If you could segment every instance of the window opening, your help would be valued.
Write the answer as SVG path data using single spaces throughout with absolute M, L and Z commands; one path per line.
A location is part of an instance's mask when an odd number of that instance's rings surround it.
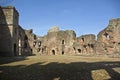
M 107 40 L 111 39 L 110 38 L 109 34 L 106 33 L 104 34 Z
M 24 47 L 27 48 L 27 42 L 24 42 Z
M 41 49 L 39 48 L 38 47 L 37 52 L 40 52 Z
M 25 40 L 28 40 L 28 38 L 25 34 Z
M 64 44 L 64 40 L 62 40 L 62 44 Z
M 39 41 L 38 44 L 39 48 L 41 45 L 41 41 Z
M 34 48 L 36 45 L 36 41 L 34 41 L 33 44 Z
M 14 55 L 16 56 L 17 55 L 16 52 L 16 44 L 14 44 Z
M 84 38 L 82 38 L 83 43 L 84 42 Z

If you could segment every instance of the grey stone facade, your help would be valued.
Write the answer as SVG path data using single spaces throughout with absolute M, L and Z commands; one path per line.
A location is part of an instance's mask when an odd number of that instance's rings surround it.
M 59 30 L 59 27 L 54 27 L 48 30 L 48 31 L 47 35 L 41 37 L 34 34 L 32 29 L 30 30 L 26 30 L 22 28 L 19 24 L 19 15 L 15 7 L 7 6 L 9 7 L 0 7 L 0 56 L 9 56 L 28 55 L 98 55 L 96 54 L 104 55 L 108 54 L 112 55 L 116 54 L 120 56 L 120 18 L 110 20 L 108 26 L 103 30 L 98 33 L 97 37 L 93 34 L 89 34 L 83 35 L 79 37 L 76 37 L 76 33 L 72 30 L 64 30 L 66 31 Z

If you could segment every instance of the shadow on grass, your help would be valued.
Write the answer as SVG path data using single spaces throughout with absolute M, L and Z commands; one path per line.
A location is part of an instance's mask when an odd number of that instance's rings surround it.
M 53 63 L 44 64 L 44 62 L 40 62 L 42 63 L 38 63 L 27 66 L 26 65 L 10 66 L 0 66 L 0 80 L 93 80 L 92 73 L 90 73 L 94 70 L 97 70 L 104 69 L 109 75 L 111 77 L 105 80 L 120 80 L 120 74 L 116 71 L 112 69 L 115 68 L 120 68 L 120 62 L 95 62 L 91 63 L 81 62 L 75 62 L 67 64 L 63 63 L 51 62 Z
M 20 56 L 16 57 L 0 57 L 0 65 L 9 63 L 14 62 L 25 60 L 27 60 L 26 56 Z

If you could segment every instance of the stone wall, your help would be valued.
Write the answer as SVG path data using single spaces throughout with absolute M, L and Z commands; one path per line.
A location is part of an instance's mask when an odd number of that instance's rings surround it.
M 79 37 L 77 37 L 77 38 L 73 46 L 74 46 L 74 49 L 76 54 L 87 55 L 94 54 L 95 52 L 95 48 L 96 38 L 94 34 L 89 34 L 87 35 L 83 35 Z
M 119 37 L 120 29 L 120 19 L 113 19 L 111 20 L 110 20 L 109 24 L 105 29 L 100 32 L 99 33 L 97 37 L 93 34 L 89 34 L 80 36 L 81 37 L 76 37 L 76 33 L 72 30 L 64 30 L 66 31 L 59 30 L 58 26 L 57 28 L 55 27 L 51 28 L 45 36 L 36 38 L 35 43 L 36 43 L 35 48 L 36 52 L 33 52 L 37 55 L 45 54 L 48 55 L 90 55 L 95 56 L 95 55 L 99 56 L 99 54 L 104 55 L 109 54 L 116 55 L 116 52 L 118 56 L 120 53 L 120 48 L 119 43 L 120 45 L 120 38 L 119 40 L 120 36 Z
M 102 54 L 109 54 L 120 53 L 120 18 L 116 19 L 112 19 L 110 20 L 108 25 L 105 29 L 100 32 L 99 32 L 97 40 L 97 44 L 96 49 L 97 53 Z
M 32 48 L 30 44 L 31 42 L 30 43 L 31 39 L 29 33 L 28 35 L 29 31 L 28 30 L 24 30 L 23 28 L 19 26 L 19 30 L 18 28 L 19 32 L 19 45 L 18 43 L 19 47 L 19 53 L 17 54 L 21 55 L 25 55 L 24 56 L 28 55 L 32 55 Z M 28 32 L 28 33 L 27 34 L 27 32 Z M 31 34 L 31 33 L 30 32 L 30 34 Z
M 18 51 L 18 45 L 17 47 L 18 41 L 18 24 L 17 20 L 18 22 L 18 17 L 19 15 L 15 8 L 10 6 L 8 7 L 1 7 L 0 14 L 1 17 L 0 24 L 2 37 L 0 41 L 1 41 L 1 47 L 0 45 L 1 50 L 0 48 L 1 56 L 3 54 L 11 56 L 16 55 L 17 55 Z
M 11 48 L 12 48 L 11 43 L 12 45 L 11 36 L 11 32 L 10 32 L 7 22 L 8 24 L 6 17 L 6 15 L 5 15 L 2 7 L 0 7 L 0 55 L 3 56 L 10 56 L 12 51 Z
M 36 35 L 34 34 L 32 29 L 28 30 L 24 30 L 25 32 L 25 41 L 26 45 L 25 52 L 30 55 L 34 55 L 36 53 L 35 50 L 36 48 L 34 46 L 34 41 L 36 41 Z M 35 44 L 36 44 L 36 43 L 35 42 Z
M 54 26 L 52 30 L 52 28 L 48 31 L 47 35 L 46 35 L 42 37 L 37 38 L 36 43 L 38 44 L 34 45 L 38 47 L 35 47 L 39 50 L 38 51 L 37 53 L 41 54 L 56 55 L 68 54 L 72 54 L 73 52 L 73 47 L 72 46 L 76 38 L 76 35 L 74 31 L 70 30 L 62 31 L 57 28 L 57 31 L 55 27 Z M 40 46 L 37 45 L 41 44 L 40 45 Z M 53 31 L 50 31 L 51 30 Z
M 27 37 L 30 35 L 26 36 L 25 31 L 25 30 L 21 28 L 23 27 L 20 27 L 18 23 L 20 22 L 18 22 L 19 20 L 19 15 L 16 9 L 14 8 L 16 7 L 8 6 L 6 7 L 0 7 L 0 56 L 11 56 L 26 55 L 30 55 L 33 53 L 29 51 L 31 51 L 31 48 L 30 48 L 28 40 L 26 40 L 26 37 Z M 25 45 L 28 45 L 26 48 Z M 30 52 L 27 52 L 28 51 Z

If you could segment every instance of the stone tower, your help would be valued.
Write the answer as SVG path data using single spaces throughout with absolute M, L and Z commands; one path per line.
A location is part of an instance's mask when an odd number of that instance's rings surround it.
M 13 56 L 17 55 L 18 51 L 18 44 L 17 46 L 18 42 L 18 21 L 19 15 L 17 11 L 14 7 L 8 6 L 10 7 L 0 7 L 0 55 L 7 56 L 5 55 L 9 56 Z

